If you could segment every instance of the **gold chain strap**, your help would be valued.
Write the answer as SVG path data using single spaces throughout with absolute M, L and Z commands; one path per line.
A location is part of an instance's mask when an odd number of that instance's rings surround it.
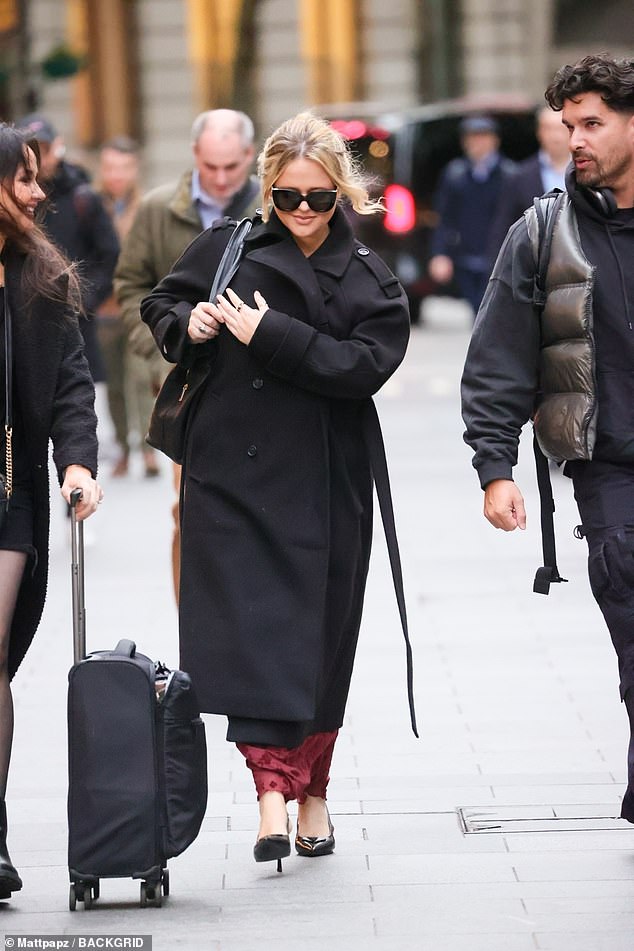
M 10 427 L 5 424 L 5 438 L 6 460 L 6 491 L 7 499 L 10 499 L 12 494 L 13 469 L 12 448 L 12 427 Z

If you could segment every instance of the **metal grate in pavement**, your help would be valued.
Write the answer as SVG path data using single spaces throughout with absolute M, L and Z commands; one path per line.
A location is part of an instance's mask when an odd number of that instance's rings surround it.
M 631 825 L 614 814 L 619 812 L 618 804 L 609 804 L 546 806 L 518 806 L 501 807 L 491 810 L 480 807 L 458 807 L 456 811 L 464 834 L 480 834 L 541 833 L 545 832 L 580 831 L 631 830 Z

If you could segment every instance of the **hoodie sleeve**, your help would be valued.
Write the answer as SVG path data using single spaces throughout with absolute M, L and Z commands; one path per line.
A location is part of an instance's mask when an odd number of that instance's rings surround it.
M 495 479 L 511 479 L 513 466 L 517 463 L 519 437 L 523 426 L 532 414 L 538 389 L 538 376 L 540 341 L 539 319 L 533 308 L 534 263 L 526 223 L 522 217 L 510 230 L 500 251 L 476 320 L 466 359 L 461 384 L 462 414 L 466 427 L 464 439 L 474 451 L 473 464 L 478 473 L 482 488 Z

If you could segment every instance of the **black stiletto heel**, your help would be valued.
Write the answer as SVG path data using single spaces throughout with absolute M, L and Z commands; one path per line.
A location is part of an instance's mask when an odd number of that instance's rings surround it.
M 291 850 L 290 845 L 290 839 L 291 823 L 290 818 L 287 821 L 288 834 L 273 834 L 261 837 L 256 841 L 253 851 L 255 862 L 277 861 L 277 873 L 282 873 L 282 859 L 290 855 Z
M 302 836 L 298 830 L 295 840 L 295 848 L 297 853 L 302 856 L 309 857 L 316 857 L 330 854 L 334 851 L 335 845 L 334 828 L 327 809 L 327 814 L 329 830 L 328 836 L 320 837 Z

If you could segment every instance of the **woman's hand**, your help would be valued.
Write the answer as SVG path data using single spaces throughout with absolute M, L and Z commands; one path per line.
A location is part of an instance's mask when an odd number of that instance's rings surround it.
M 225 296 L 219 294 L 218 301 L 218 310 L 220 318 L 227 328 L 241 343 L 248 345 L 269 306 L 258 290 L 254 294 L 255 307 L 248 306 L 232 289 L 228 288 Z
M 188 324 L 188 335 L 193 344 L 199 344 L 203 343 L 217 336 L 220 329 L 219 309 L 209 301 L 202 301 L 197 304 L 191 312 Z
M 80 488 L 82 496 L 76 507 L 77 520 L 81 521 L 88 517 L 96 511 L 98 505 L 103 498 L 103 491 L 97 482 L 93 479 L 90 471 L 81 465 L 69 465 L 64 472 L 64 479 L 61 489 L 62 495 L 69 505 L 72 491 Z

